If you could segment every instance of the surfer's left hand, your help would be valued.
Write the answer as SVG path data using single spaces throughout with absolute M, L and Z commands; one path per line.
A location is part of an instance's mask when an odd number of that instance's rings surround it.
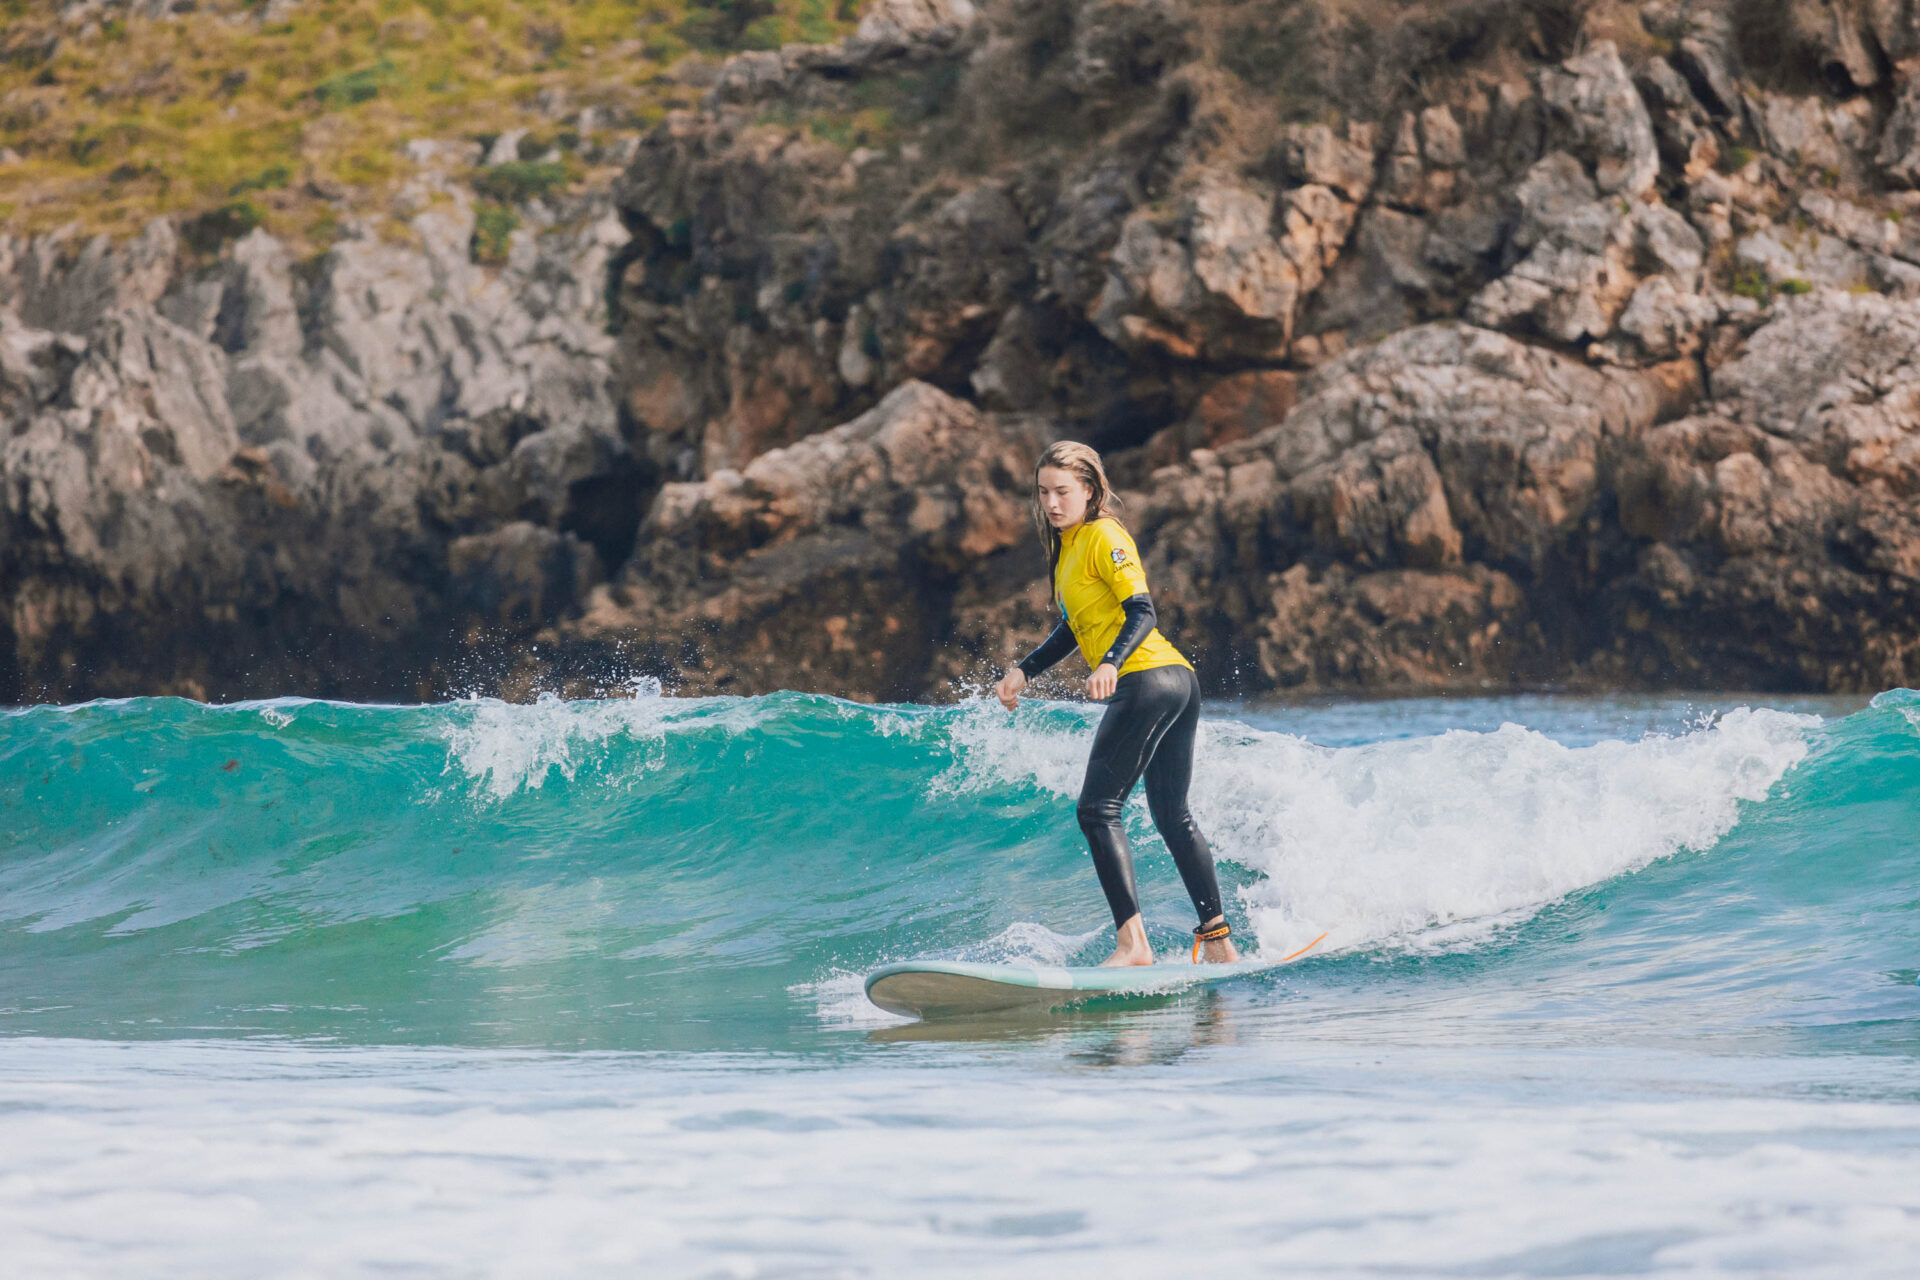
M 1104 701 L 1112 696 L 1117 685 L 1118 673 L 1113 664 L 1103 662 L 1092 672 L 1087 681 L 1087 693 L 1089 698 L 1096 701 Z

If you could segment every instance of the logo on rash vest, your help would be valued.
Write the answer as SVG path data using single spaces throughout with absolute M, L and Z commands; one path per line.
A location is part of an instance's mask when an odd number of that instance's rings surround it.
M 1127 554 L 1124 549 L 1116 547 L 1110 551 L 1110 556 L 1113 563 L 1117 566 L 1124 564 L 1127 559 Z

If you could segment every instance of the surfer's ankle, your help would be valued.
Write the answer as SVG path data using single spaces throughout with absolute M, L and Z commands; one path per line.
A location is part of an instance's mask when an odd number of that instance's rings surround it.
M 1203 962 L 1208 963 L 1237 963 L 1241 958 L 1231 939 L 1225 938 L 1203 944 Z
M 1112 956 L 1103 963 L 1103 967 L 1120 966 L 1141 966 L 1154 964 L 1153 950 L 1146 934 L 1141 916 L 1137 913 L 1116 926 L 1116 947 Z
M 1194 929 L 1194 942 L 1191 958 L 1194 963 L 1231 963 L 1238 960 L 1239 956 L 1230 938 L 1231 928 L 1223 914 L 1215 913 Z

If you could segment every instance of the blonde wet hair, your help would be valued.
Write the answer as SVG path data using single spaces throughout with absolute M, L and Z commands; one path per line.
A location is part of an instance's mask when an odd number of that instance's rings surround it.
M 1042 454 L 1035 467 L 1035 492 L 1031 500 L 1032 517 L 1048 556 L 1048 582 L 1057 604 L 1056 570 L 1062 547 L 1061 533 L 1049 521 L 1038 495 L 1038 471 L 1050 467 L 1067 471 L 1081 481 L 1090 491 L 1085 523 L 1104 518 L 1119 520 L 1116 513 L 1122 505 L 1107 476 L 1099 453 L 1088 445 L 1074 441 L 1059 441 L 1049 446 Z

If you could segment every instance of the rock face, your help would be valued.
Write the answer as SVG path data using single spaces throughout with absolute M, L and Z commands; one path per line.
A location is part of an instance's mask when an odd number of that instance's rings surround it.
M 214 697 L 261 690 L 414 697 L 490 678 L 467 633 L 519 635 L 567 610 L 629 550 L 645 480 L 621 432 L 608 374 L 603 273 L 626 238 L 604 200 L 566 212 L 566 222 L 518 235 L 506 270 L 485 272 L 467 260 L 473 217 L 457 188 L 427 173 L 411 246 L 348 238 L 317 262 L 294 265 L 271 237 L 254 231 L 211 267 L 192 269 L 163 221 L 126 246 L 48 240 L 0 247 L 0 403 L 8 433 L 0 450 L 6 591 L 4 700 L 163 691 Z
M 1619 468 L 1617 486 L 1621 527 L 1637 544 L 1635 571 L 1616 583 L 1627 653 L 1639 650 L 1639 663 L 1683 683 L 1713 679 L 1809 687 L 1878 688 L 1910 683 L 1915 669 L 1920 589 L 1920 309 L 1871 294 L 1795 298 L 1750 338 L 1744 351 L 1715 374 L 1716 397 L 1692 416 L 1652 430 Z
M 852 422 L 760 456 L 741 471 L 721 470 L 706 480 L 665 485 L 640 533 L 640 549 L 616 581 L 597 590 L 572 635 L 614 645 L 640 638 L 656 650 L 636 655 L 645 666 L 679 661 L 684 677 L 712 686 L 853 688 L 901 699 L 919 691 L 937 650 L 952 642 L 953 599 L 963 588 L 1006 578 L 1006 560 L 1027 548 L 1033 536 L 1028 507 L 1031 470 L 1048 436 L 1038 423 L 998 422 L 923 382 L 908 381 Z M 678 651 L 684 638 L 700 639 L 684 659 Z
M 1907 58 L 1920 33 L 1890 10 L 1817 10 L 1787 0 L 1767 12 L 1800 43 L 1755 46 L 1729 6 L 1411 9 L 1375 42 L 1311 3 L 1239 18 L 1204 5 L 981 6 L 941 18 L 940 36 L 737 59 L 703 105 L 651 134 L 618 197 L 636 242 L 623 282 L 622 370 L 644 446 L 663 469 L 713 475 L 864 408 L 904 379 L 924 380 L 997 416 L 1030 415 L 1111 452 L 1167 616 L 1219 687 L 1366 687 L 1575 681 L 1852 688 L 1911 679 L 1912 583 L 1887 547 L 1909 545 L 1885 474 L 1847 468 L 1840 447 L 1755 423 L 1743 456 L 1777 467 L 1790 455 L 1831 478 L 1824 495 L 1771 506 L 1770 560 L 1686 521 L 1749 464 L 1680 485 L 1676 451 L 1732 447 L 1701 421 L 1748 421 L 1736 382 L 1788 323 L 1846 328 L 1870 304 L 1907 323 L 1916 262 L 1905 225 Z M 1878 457 L 1902 456 L 1920 425 L 1901 397 L 1910 357 L 1888 336 L 1874 370 L 1838 384 L 1805 362 L 1858 359 L 1859 337 L 1803 347 L 1801 384 L 1854 387 Z M 960 653 L 1001 661 L 1040 624 L 1045 588 L 966 584 L 949 623 Z M 912 127 L 842 140 L 780 118 L 913 102 Z M 1896 107 L 1880 122 L 1860 94 L 1891 61 Z M 1850 654 L 1791 616 L 1805 611 L 1861 642 Z M 1285 25 L 1288 48 L 1261 46 L 1262 23 Z M 1873 528 L 1877 559 L 1840 549 Z M 1422 90 L 1384 88 L 1417 66 Z
M 1601 370 L 1485 329 L 1441 322 L 1410 329 L 1321 367 L 1303 387 L 1300 404 L 1284 421 L 1252 438 L 1154 473 L 1141 524 L 1151 544 L 1149 572 L 1184 609 L 1173 621 L 1183 634 L 1211 632 L 1267 685 L 1432 684 L 1559 678 L 1583 655 L 1569 651 L 1595 598 L 1590 545 L 1604 534 L 1605 473 L 1613 457 L 1695 392 L 1696 370 L 1686 362 L 1639 371 Z
M 471 215 L 450 170 L 424 173 L 410 244 L 349 238 L 318 262 L 294 264 L 260 234 L 195 267 L 163 223 L 128 244 L 0 243 L 0 379 L 9 698 L 135 691 L 381 693 L 589 686 L 641 670 L 694 690 L 820 689 L 860 697 L 938 697 L 996 672 L 1046 628 L 1047 588 L 1023 508 L 1032 457 L 1050 438 L 1082 438 L 1107 452 L 1169 627 L 1213 691 L 1564 683 L 1854 689 L 1920 682 L 1920 531 L 1912 514 L 1920 468 L 1920 24 L 1912 5 L 1713 0 L 1651 5 L 1417 1 L 1362 18 L 1329 0 L 882 1 L 845 43 L 742 54 L 711 70 L 704 100 L 651 128 L 610 196 L 528 215 L 503 270 L 468 262 Z

